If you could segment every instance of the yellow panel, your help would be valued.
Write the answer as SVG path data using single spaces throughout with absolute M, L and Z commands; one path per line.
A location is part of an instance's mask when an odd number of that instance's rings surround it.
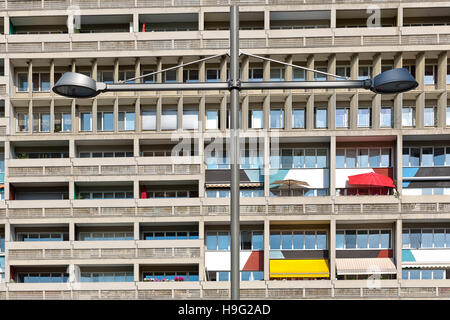
M 296 260 L 287 260 L 289 259 L 276 260 L 272 259 L 270 262 L 270 278 L 287 278 L 291 277 L 293 278 L 312 277 L 329 278 L 329 270 L 328 261 L 324 259 Z

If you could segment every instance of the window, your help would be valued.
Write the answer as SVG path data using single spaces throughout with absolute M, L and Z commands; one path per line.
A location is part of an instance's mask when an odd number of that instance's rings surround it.
M 206 232 L 206 250 L 219 251 L 226 251 L 230 250 L 231 242 L 230 231 L 220 231 L 216 232 Z M 241 231 L 240 236 L 240 250 L 263 250 L 263 231 Z
M 327 128 L 327 109 L 325 108 L 315 108 L 315 115 L 314 113 L 315 119 L 315 128 Z
M 133 157 L 133 152 L 131 151 L 115 151 L 117 152 L 111 151 L 106 151 L 100 152 L 102 151 L 98 151 L 96 152 L 79 152 L 79 157 L 82 158 L 101 158 L 120 157 Z
M 114 116 L 113 112 L 97 112 L 97 130 L 102 131 L 113 131 L 114 129 Z
M 199 237 L 198 232 L 196 231 L 159 231 L 155 232 L 151 231 L 144 231 L 142 234 L 142 239 L 145 240 L 177 240 L 198 239 Z
M 28 90 L 28 74 L 26 73 L 18 73 L 17 76 L 17 91 L 20 92 L 27 92 Z
M 293 81 L 305 81 L 305 71 L 304 69 L 294 68 L 293 71 Z
M 263 110 L 261 109 L 252 109 L 248 112 L 250 112 L 249 125 L 250 128 L 260 129 L 263 128 Z
M 299 128 L 305 128 L 305 109 L 303 108 L 296 108 L 292 109 L 292 128 L 296 129 Z
M 121 131 L 131 131 L 135 130 L 135 113 L 133 112 L 119 112 L 118 115 L 118 130 Z
M 439 147 L 403 147 L 403 167 L 408 167 L 431 166 L 450 166 L 450 148 L 441 146 Z
M 154 83 L 155 81 L 155 75 L 150 75 L 148 76 L 147 76 L 142 79 L 143 83 Z M 141 75 L 150 74 L 156 71 L 152 70 L 146 70 L 144 71 L 143 71 Z
M 81 112 L 80 115 L 80 131 L 91 131 L 92 129 L 92 114 L 89 112 Z
M 114 75 L 112 71 L 99 71 L 98 74 L 98 80 L 99 82 L 103 82 L 109 84 L 114 83 Z
M 206 81 L 209 82 L 220 82 L 220 69 L 207 69 L 206 72 Z
M 186 109 L 188 110 L 183 110 L 183 117 L 182 122 L 183 130 L 197 130 L 198 128 L 198 124 L 199 120 L 198 115 L 198 110 L 190 109 L 192 110 Z
M 323 74 L 324 73 L 319 73 L 315 72 L 314 75 L 314 80 L 319 81 L 326 81 L 327 79 L 327 75 Z M 326 67 L 320 67 L 315 69 L 317 71 L 328 73 L 326 72 L 328 72 Z
M 271 68 L 270 71 L 270 80 L 273 81 L 284 81 L 285 79 L 285 69 L 283 68 Z
M 358 127 L 368 128 L 371 124 L 371 109 L 369 108 L 358 108 Z
M 161 120 L 161 129 L 164 130 L 176 130 L 177 128 L 177 109 L 168 109 L 164 108 L 162 111 Z
M 142 112 L 142 130 L 156 130 L 156 110 L 145 110 L 143 111 Z
M 336 248 L 339 249 L 391 249 L 391 230 L 337 230 L 336 235 Z
M 275 231 L 270 233 L 270 250 L 327 250 L 327 231 Z
M 300 149 L 302 148 L 287 149 L 283 148 L 281 151 L 281 157 L 271 156 L 270 163 L 270 168 L 281 168 L 285 169 L 296 168 L 326 168 L 328 165 L 328 150 L 320 148 L 321 149 Z
M 135 80 L 127 81 L 125 80 L 130 79 L 137 77 L 135 71 L 127 70 L 129 71 L 120 71 L 118 74 L 118 79 L 119 81 L 123 81 L 129 83 L 135 83 Z
M 49 92 L 50 90 L 50 74 L 48 73 L 33 73 L 32 78 L 32 88 L 33 92 Z
M 381 108 L 380 117 L 380 127 L 384 127 L 391 128 L 393 125 L 392 108 L 390 107 L 383 107 Z
M 270 112 L 270 128 L 284 128 L 284 110 L 282 109 L 271 109 Z
M 17 128 L 18 132 L 28 132 L 28 113 L 18 113 L 17 116 Z
M 175 70 L 169 70 L 163 73 L 163 82 L 169 83 L 173 83 L 177 82 L 177 70 L 173 69 Z
M 261 68 L 250 68 L 249 71 L 249 81 L 263 81 L 263 69 Z
M 185 70 L 183 70 L 183 82 L 198 82 L 199 80 L 199 70 L 189 69 Z
M 424 84 L 429 84 L 434 85 L 436 82 L 437 84 L 437 66 L 435 65 L 425 65 L 425 69 Z
M 127 198 L 128 199 L 132 199 L 133 197 L 133 192 L 131 191 L 104 191 L 106 192 L 100 191 L 96 191 L 92 192 L 81 192 L 77 193 L 78 199 L 86 200 L 93 199 L 123 199 Z
M 369 79 L 371 77 L 372 73 L 372 67 L 370 66 L 360 66 L 358 71 L 358 80 L 362 80 Z
M 360 168 L 369 167 L 373 168 L 382 167 L 391 167 L 391 148 L 362 148 L 352 149 L 354 148 L 345 149 L 337 148 L 336 151 L 336 168 Z
M 68 274 L 63 272 L 35 272 L 31 273 L 25 272 L 21 272 L 17 274 L 18 279 L 18 283 L 64 283 L 68 281 Z
M 54 131 L 57 132 L 68 132 L 72 131 L 72 117 L 71 113 L 55 113 L 55 118 Z
M 411 127 L 415 126 L 415 107 L 403 107 L 402 110 L 402 126 L 405 127 Z
M 340 67 L 336 67 L 336 75 L 338 75 L 342 77 L 350 77 L 350 67 L 348 66 L 338 66 Z M 340 78 L 336 78 L 336 80 L 344 80 L 346 79 Z
M 50 132 L 50 114 L 48 113 L 33 113 L 33 132 Z
M 160 271 L 162 272 L 144 272 L 143 275 L 143 281 L 157 282 L 176 281 L 198 281 L 199 279 L 198 272 L 191 272 L 193 271 L 186 272 L 182 272 L 178 271 L 174 272 L 166 272 Z
M 406 227 L 402 232 L 402 249 L 438 248 L 450 248 L 450 229 L 436 228 L 409 229 L 408 229 Z
M 402 279 L 405 280 L 431 280 L 446 279 L 446 269 L 440 269 L 442 270 L 436 269 L 412 269 L 407 268 L 409 269 L 403 269 L 402 272 Z
M 349 108 L 336 108 L 336 128 L 348 128 L 349 124 Z
M 425 107 L 424 110 L 424 126 L 435 126 L 436 122 L 436 112 L 435 107 Z
M 18 232 L 16 235 L 16 241 L 30 242 L 39 241 L 67 241 L 69 240 L 69 236 L 68 232 Z
M 206 111 L 206 129 L 218 129 L 219 127 L 219 110 L 216 110 L 210 109 Z
M 134 276 L 132 271 L 128 272 L 122 271 L 124 272 L 81 272 L 81 279 L 80 277 L 81 282 L 130 282 L 134 281 Z

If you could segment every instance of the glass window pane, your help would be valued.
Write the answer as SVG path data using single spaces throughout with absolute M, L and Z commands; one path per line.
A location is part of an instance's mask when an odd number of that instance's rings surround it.
M 424 126 L 434 126 L 435 124 L 435 108 L 433 107 L 425 107 L 424 110 Z
M 345 149 L 336 149 L 336 168 L 344 168 L 345 166 Z
M 443 229 L 435 229 L 434 232 L 434 247 L 437 248 L 444 248 L 445 246 L 445 230 Z
M 357 248 L 360 249 L 365 248 L 363 249 L 368 248 L 368 231 L 364 230 L 362 231 L 358 231 L 357 234 Z
M 444 279 L 444 270 L 434 270 L 432 271 L 433 277 L 433 279 Z
M 270 110 L 270 128 L 284 128 L 284 110 L 278 109 L 276 110 Z
M 346 152 L 346 168 L 356 168 L 356 149 L 347 149 Z
M 292 233 L 287 233 L 283 232 L 281 236 L 282 242 L 282 249 L 292 249 Z
M 306 149 L 305 152 L 305 164 L 306 168 L 315 168 L 316 166 L 316 155 L 315 157 L 316 150 L 314 149 Z
M 379 230 L 369 230 L 369 248 L 379 248 L 380 246 L 380 237 Z
M 302 232 L 294 232 L 293 235 L 293 249 L 304 249 L 304 233 Z
M 369 159 L 370 167 L 374 168 L 375 167 L 380 167 L 380 150 L 378 149 L 370 149 L 369 154 Z
M 433 166 L 433 148 L 431 147 L 425 147 L 421 149 L 423 150 L 422 151 L 421 166 Z
M 369 127 L 370 125 L 370 108 L 359 108 L 358 111 L 358 127 Z
M 381 149 L 381 167 L 390 167 L 390 153 L 391 149 L 390 149 L 385 148 Z
M 443 147 L 435 147 L 434 150 L 434 166 L 444 166 L 445 164 L 445 151 Z
M 315 232 L 313 231 L 306 231 L 305 234 L 305 249 L 316 249 L 316 245 Z
M 352 248 L 356 248 L 356 231 L 352 230 L 347 230 L 345 236 L 345 245 L 346 249 Z
M 242 231 L 240 236 L 241 242 L 241 250 L 251 250 L 251 232 L 247 231 Z
M 409 159 L 410 163 L 410 166 L 416 167 L 420 166 L 420 148 L 410 148 L 410 155 Z
M 161 122 L 161 129 L 164 130 L 173 130 L 177 129 L 177 110 L 175 109 L 163 109 L 162 113 Z
M 324 231 L 318 231 L 316 236 L 317 238 L 317 249 L 322 250 L 328 249 L 327 248 L 327 239 L 326 232 Z
M 252 235 L 252 242 L 253 250 L 262 250 L 264 249 L 264 245 L 263 232 L 253 232 Z
M 303 149 L 294 149 L 293 152 L 293 168 L 303 168 L 305 164 L 304 151 Z
M 345 232 L 343 231 L 336 231 L 336 248 L 339 249 L 344 249 L 345 247 Z
M 142 130 L 156 130 L 156 111 L 154 110 L 150 110 L 148 111 L 143 111 L 142 114 Z
M 219 232 L 218 235 L 218 250 L 229 250 L 229 234 L 226 232 Z
M 256 128 L 258 129 L 263 128 L 263 110 L 251 110 L 251 128 Z
M 215 233 L 207 233 L 206 240 L 207 250 L 217 250 L 217 234 Z
M 391 240 L 390 239 L 390 231 L 388 230 L 382 230 L 380 236 L 381 244 L 381 248 L 386 249 L 387 249 L 391 247 L 390 244 Z
M 292 122 L 293 120 L 292 127 L 293 128 L 305 128 L 305 109 L 293 109 L 293 117 Z
M 431 229 L 423 229 L 422 232 L 422 246 L 420 247 L 425 248 L 432 248 L 433 246 L 433 230 Z
M 206 129 L 218 129 L 219 125 L 219 121 L 218 110 L 207 110 L 206 113 Z
M 369 167 L 369 150 L 367 149 L 359 149 L 358 152 L 358 167 L 362 168 Z
M 419 249 L 421 246 L 422 237 L 420 229 L 411 229 L 409 239 L 410 237 L 410 248 L 413 249 Z
M 281 237 L 280 233 L 271 233 L 270 236 L 270 249 L 273 250 L 279 250 L 281 247 Z
M 336 108 L 336 126 L 337 128 L 341 127 L 346 128 L 348 127 L 348 123 L 349 109 L 347 108 Z
M 327 149 L 317 149 L 317 168 L 326 168 L 327 166 Z
M 326 128 L 327 126 L 327 109 L 323 108 L 316 108 L 315 111 L 315 117 L 316 115 L 315 123 L 315 127 L 318 128 Z
M 380 126 L 383 127 L 392 127 L 392 108 L 388 107 L 389 108 L 383 108 L 381 109 L 380 118 Z

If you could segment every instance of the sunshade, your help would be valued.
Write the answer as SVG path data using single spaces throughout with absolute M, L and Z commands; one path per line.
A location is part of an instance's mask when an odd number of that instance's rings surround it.
M 393 184 L 393 180 L 389 177 L 379 174 L 372 172 L 368 173 L 365 173 L 351 176 L 347 177 L 349 178 L 349 184 L 352 185 L 378 186 L 395 188 L 395 185 Z
M 285 180 L 278 180 L 272 183 L 274 185 L 281 185 L 277 188 L 283 189 L 300 188 L 304 188 L 309 186 L 308 182 L 291 179 L 287 179 Z

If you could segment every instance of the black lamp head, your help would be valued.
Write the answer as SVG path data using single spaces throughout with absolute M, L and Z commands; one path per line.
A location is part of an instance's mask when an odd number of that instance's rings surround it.
M 401 68 L 398 68 L 386 71 L 378 75 L 372 80 L 372 84 L 370 90 L 376 93 L 385 94 L 392 94 L 405 92 L 414 89 L 418 86 L 418 82 L 412 76 L 407 69 Z
M 69 72 L 65 72 L 62 76 L 54 86 L 52 89 L 54 92 L 60 95 L 71 98 L 91 98 L 97 96 L 104 88 L 104 83 L 98 83 L 93 79 L 85 75 L 79 73 Z

